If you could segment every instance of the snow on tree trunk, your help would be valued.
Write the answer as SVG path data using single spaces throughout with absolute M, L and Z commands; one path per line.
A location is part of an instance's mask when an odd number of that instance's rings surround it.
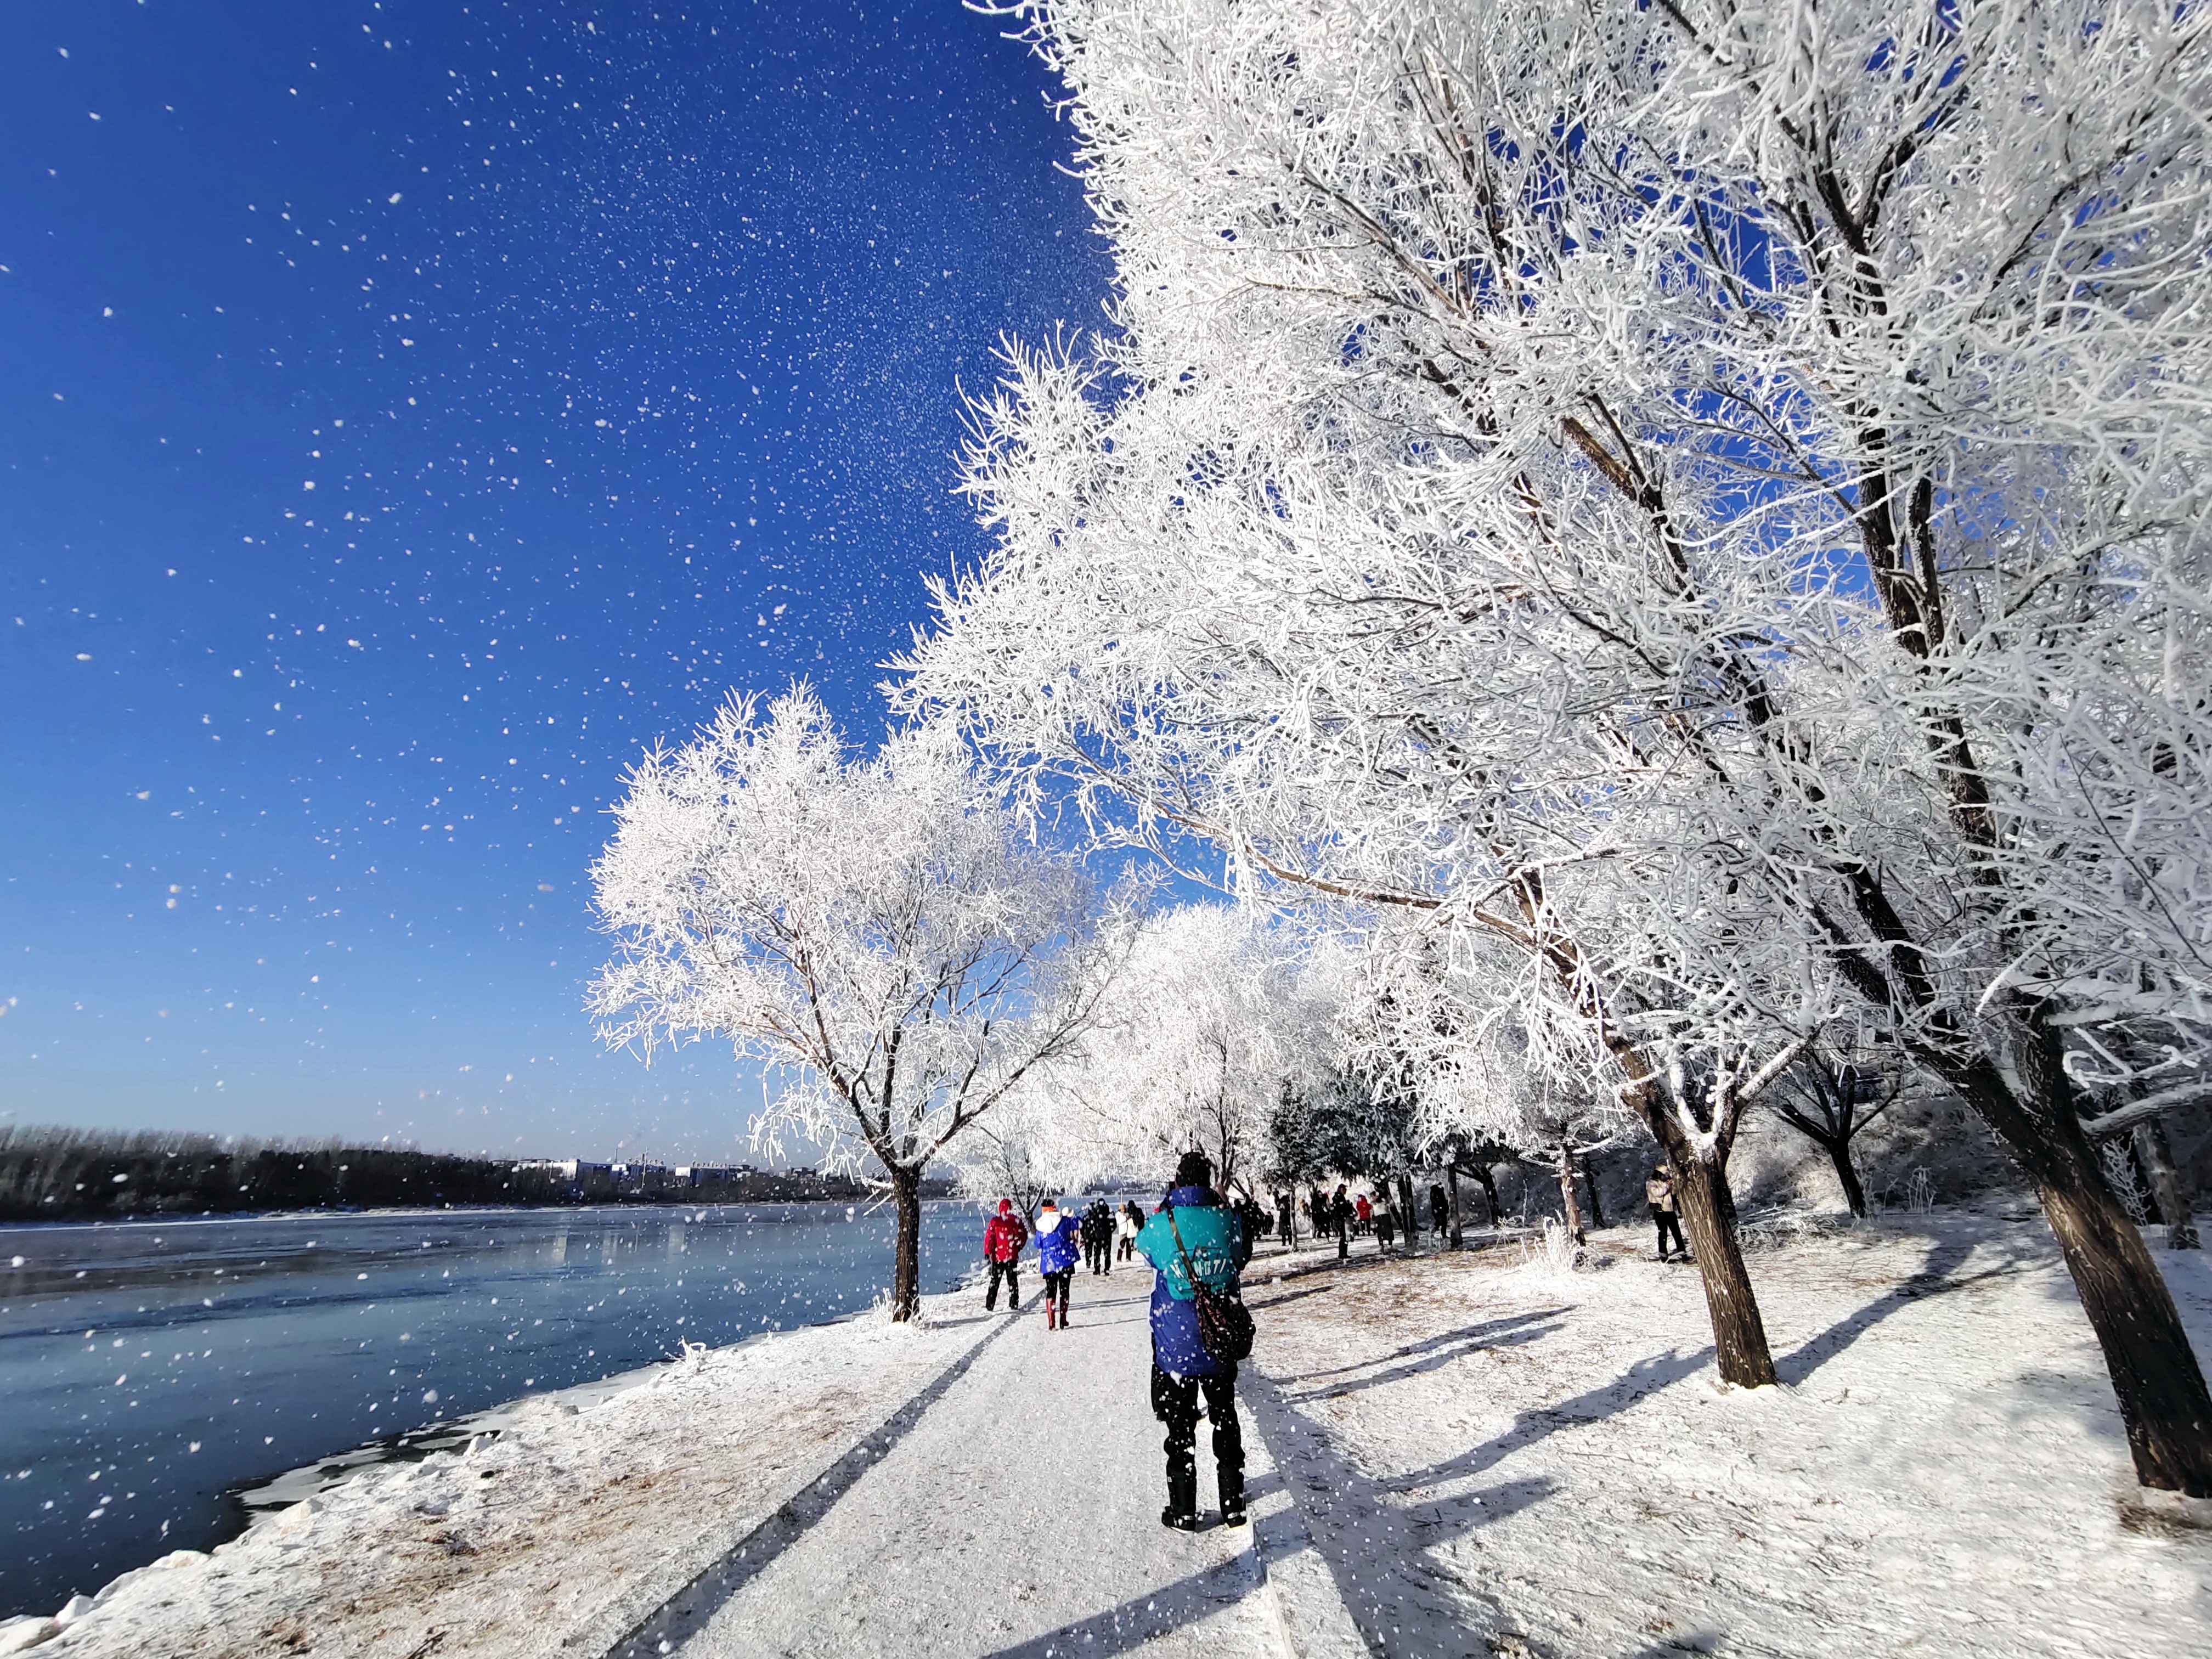
M 2198 1237 L 2183 1179 L 2175 1165 L 2163 1118 L 2136 1126 L 2132 1133 L 2137 1157 L 2148 1174 L 2157 1204 L 2167 1228 L 2167 1248 L 2175 1250 L 2199 1249 Z
M 1733 1209 L 1717 1156 L 1708 1157 L 1690 1141 L 1658 1079 L 1646 1074 L 1635 1092 L 1632 1102 L 1663 1150 L 1673 1171 L 1677 1208 L 1705 1289 L 1714 1338 L 1717 1368 L 1723 1381 L 1739 1386 L 1760 1388 L 1778 1382 L 1764 1324 L 1734 1227 Z M 1632 1073 L 1641 1067 L 1640 1059 L 1625 1054 Z

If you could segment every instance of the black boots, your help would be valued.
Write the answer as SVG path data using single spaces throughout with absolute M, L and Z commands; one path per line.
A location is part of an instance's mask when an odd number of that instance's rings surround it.
M 1224 1525 L 1231 1528 L 1245 1525 L 1247 1519 L 1243 1486 L 1243 1473 L 1240 1468 L 1233 1475 L 1224 1474 L 1220 1482 L 1219 1504 Z

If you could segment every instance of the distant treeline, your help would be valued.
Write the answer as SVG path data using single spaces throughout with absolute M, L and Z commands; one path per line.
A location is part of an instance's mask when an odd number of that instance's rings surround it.
M 515 1161 L 435 1153 L 414 1149 L 297 1143 L 228 1141 L 206 1134 L 91 1131 L 46 1126 L 0 1126 L 0 1221 L 118 1218 L 132 1215 L 431 1206 L 838 1200 L 858 1200 L 870 1190 L 858 1181 L 800 1171 L 744 1171 L 701 1188 L 654 1182 L 580 1183 L 557 1168 L 520 1166 Z

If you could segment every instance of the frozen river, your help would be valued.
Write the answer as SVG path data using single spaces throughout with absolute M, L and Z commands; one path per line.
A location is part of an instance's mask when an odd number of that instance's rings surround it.
M 672 1356 L 685 1340 L 714 1345 L 866 1310 L 890 1279 L 891 1222 L 888 1211 L 817 1204 L 295 1216 L 0 1229 L 0 1614 L 52 1609 L 171 1548 L 210 1548 L 243 1524 L 234 1490 L 355 1448 L 524 1395 L 592 1381 Z M 926 1292 L 951 1289 L 980 1255 L 981 1220 L 974 1207 L 949 1201 L 925 1205 L 921 1276 Z

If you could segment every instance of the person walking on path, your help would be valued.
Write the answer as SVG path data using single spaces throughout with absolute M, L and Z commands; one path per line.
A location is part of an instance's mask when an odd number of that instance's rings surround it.
M 1040 1270 L 1044 1280 L 1044 1297 L 1048 1330 L 1067 1327 L 1070 1282 L 1081 1255 L 1080 1229 L 1075 1217 L 1063 1214 L 1048 1197 L 1039 1212 L 1036 1234 Z
M 1686 1260 L 1690 1255 L 1679 1222 L 1673 1182 L 1662 1167 L 1654 1169 L 1645 1188 L 1650 1213 L 1656 1231 L 1658 1258 L 1662 1263 L 1668 1260 L 1668 1244 L 1670 1233 L 1676 1250 Z
M 1432 1182 L 1429 1194 L 1431 1231 L 1439 1245 L 1446 1237 L 1449 1229 L 1449 1205 L 1444 1185 Z
M 1248 1258 L 1259 1237 L 1267 1230 L 1267 1218 L 1260 1205 L 1248 1192 L 1238 1198 L 1232 1206 L 1247 1245 Z
M 1007 1289 L 1010 1311 L 1018 1311 L 1018 1258 L 1028 1237 L 1028 1230 L 1009 1200 L 1001 1199 L 997 1213 L 988 1222 L 984 1240 L 984 1254 L 988 1273 L 986 1302 L 986 1312 L 994 1311 L 1000 1284 L 1003 1278 Z
M 1347 1259 L 1351 1229 L 1355 1209 L 1347 1194 L 1347 1186 L 1340 1182 L 1329 1203 L 1329 1222 L 1334 1231 L 1339 1248 L 1340 1261 Z
M 1245 1525 L 1244 1451 L 1235 1395 L 1237 1362 L 1216 1359 L 1204 1346 L 1192 1276 L 1216 1296 L 1239 1297 L 1241 1271 L 1249 1260 L 1250 1244 L 1240 1218 L 1211 1188 L 1212 1167 L 1202 1152 L 1184 1153 L 1165 1199 L 1139 1235 L 1138 1249 L 1158 1271 L 1150 1305 L 1153 1356 L 1151 1390 L 1153 1413 L 1165 1426 L 1167 1503 L 1161 1513 L 1162 1524 L 1182 1531 L 1197 1529 L 1195 1437 L 1200 1395 L 1210 1422 L 1220 1513 L 1224 1527 Z
M 1285 1251 L 1295 1249 L 1295 1218 L 1297 1206 L 1294 1196 L 1290 1191 L 1284 1191 L 1277 1196 L 1277 1216 L 1278 1230 Z
M 1118 1216 L 1118 1255 L 1122 1261 L 1133 1260 L 1135 1241 L 1144 1223 L 1144 1213 L 1133 1200 L 1123 1203 Z
M 1395 1215 L 1389 1201 L 1386 1200 L 1372 1212 L 1372 1222 L 1381 1251 L 1389 1253 L 1393 1250 L 1395 1231 Z
M 1085 1220 L 1093 1237 L 1093 1272 L 1103 1275 L 1110 1274 L 1115 1229 L 1114 1212 L 1102 1197 L 1095 1200 L 1086 1212 Z

